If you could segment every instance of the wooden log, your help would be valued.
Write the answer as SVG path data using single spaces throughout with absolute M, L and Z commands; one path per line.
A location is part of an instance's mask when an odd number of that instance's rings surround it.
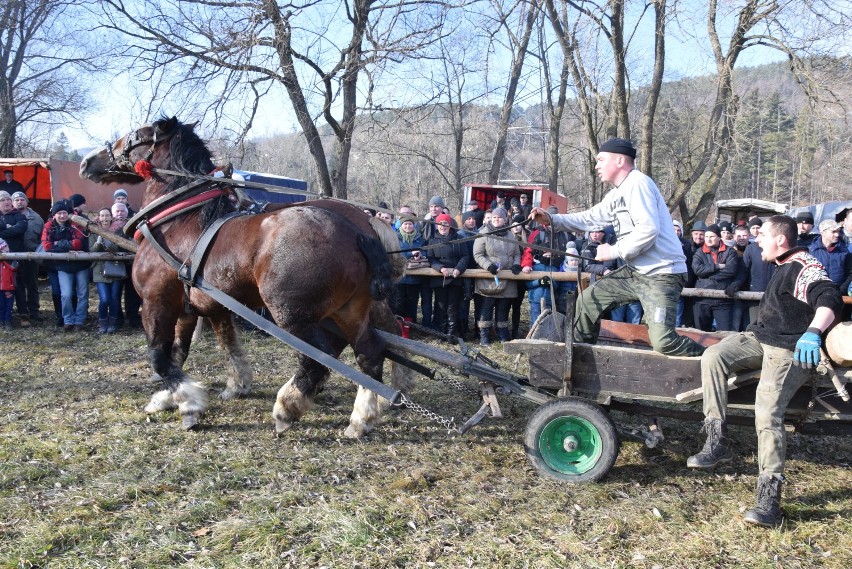
M 120 247 L 128 251 L 135 253 L 138 249 L 139 245 L 134 241 L 121 236 L 102 228 L 97 224 L 83 217 L 76 215 L 70 215 L 71 221 L 90 233 L 94 233 L 108 239 Z
M 828 334 L 826 338 L 826 350 L 830 359 L 837 365 L 843 367 L 847 367 L 852 366 L 852 322 L 842 322 L 833 328 Z
M 727 296 L 723 290 L 691 288 L 684 288 L 681 293 L 681 297 L 693 297 L 732 300 L 734 299 L 759 301 L 764 296 L 762 292 L 741 291 L 736 293 L 734 297 Z
M 517 276 L 508 270 L 499 270 L 496 276 L 500 279 L 527 281 L 537 280 L 546 277 L 550 278 L 554 281 L 564 281 L 577 282 L 577 274 L 573 272 L 558 272 L 534 271 L 527 273 L 520 272 Z M 482 269 L 467 269 L 459 278 L 495 278 L 492 274 L 486 270 Z M 430 268 L 405 270 L 405 276 L 440 276 L 442 274 Z M 588 284 L 590 275 L 589 273 L 582 273 L 583 283 Z
M 0 253 L 0 260 L 5 260 L 10 261 L 15 260 L 54 261 L 58 260 L 81 261 L 99 261 L 110 260 L 131 261 L 135 258 L 135 254 L 123 252 L 118 253 L 108 252 L 94 252 L 72 251 L 71 252 L 59 253 L 42 252 L 38 253 L 34 252 Z
M 758 381 L 760 376 L 760 370 L 752 370 L 735 375 L 728 378 L 727 387 L 727 391 L 731 391 L 747 384 L 753 383 Z M 692 390 L 677 394 L 675 397 L 678 402 L 684 403 L 699 400 L 703 398 L 703 386 Z
M 600 321 L 601 325 L 598 343 L 609 345 L 620 344 L 641 347 L 651 347 L 647 326 L 643 325 L 605 320 Z M 706 332 L 693 328 L 677 328 L 676 332 L 682 336 L 688 337 L 705 347 L 710 347 L 734 332 Z

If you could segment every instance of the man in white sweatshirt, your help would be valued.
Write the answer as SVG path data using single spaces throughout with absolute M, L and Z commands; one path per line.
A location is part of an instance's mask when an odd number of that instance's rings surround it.
M 672 219 L 664 200 L 653 180 L 634 168 L 636 150 L 630 141 L 614 137 L 601 145 L 596 167 L 600 180 L 614 186 L 597 205 L 583 212 L 551 215 L 541 208 L 534 208 L 529 217 L 538 223 L 551 224 L 556 230 L 584 232 L 598 226 L 614 225 L 617 241 L 614 245 L 602 244 L 597 249 L 596 261 L 620 259 L 626 264 L 583 291 L 577 304 L 577 323 L 574 335 L 575 342 L 594 343 L 598 337 L 600 315 L 607 310 L 636 300 L 642 304 L 652 346 L 657 351 L 667 355 L 700 356 L 704 348 L 692 340 L 676 334 L 675 325 L 678 300 L 687 278 L 686 258 L 673 227 Z

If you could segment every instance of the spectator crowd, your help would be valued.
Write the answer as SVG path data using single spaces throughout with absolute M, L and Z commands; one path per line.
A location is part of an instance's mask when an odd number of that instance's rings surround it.
M 476 199 L 468 201 L 463 212 L 452 213 L 441 196 L 433 196 L 426 205 L 426 214 L 420 218 L 410 205 L 401 205 L 394 216 L 386 202 L 364 212 L 393 226 L 409 268 L 432 268 L 441 276 L 404 276 L 397 284 L 391 307 L 402 320 L 406 336 L 413 324 L 454 337 L 479 340 L 483 345 L 521 337 L 546 309 L 565 312 L 569 294 L 577 289 L 577 282 L 544 278 L 524 281 L 498 278 L 499 269 L 515 273 L 548 272 L 589 273 L 592 284 L 625 266 L 624 260 L 596 260 L 598 247 L 617 243 L 613 225 L 592 225 L 589 231 L 577 233 L 530 221 L 530 196 L 522 193 L 508 199 L 501 191 L 485 210 Z M 93 283 L 98 297 L 97 332 L 112 334 L 124 326 L 140 329 L 140 300 L 130 281 L 133 263 L 122 261 L 87 261 L 60 259 L 53 261 L 0 261 L 0 328 L 11 328 L 14 305 L 22 328 L 43 322 L 37 277 L 41 268 L 50 283 L 54 324 L 69 332 L 84 330 L 89 308 L 89 284 Z M 757 318 L 757 301 L 734 299 L 738 291 L 765 292 L 776 264 L 762 260 L 756 237 L 763 221 L 754 216 L 735 226 L 728 222 L 707 225 L 699 220 L 685 233 L 682 224 L 675 219 L 672 230 L 681 244 L 688 272 L 686 287 L 720 291 L 712 298 L 682 297 L 678 303 L 676 325 L 706 330 L 742 331 Z M 80 193 L 55 203 L 46 222 L 30 207 L 26 194 L 7 170 L 3 187 L 14 191 L 0 190 L 0 252 L 117 252 L 120 248 L 107 238 L 88 233 L 70 221 L 70 214 L 88 215 L 86 200 Z M 813 215 L 806 212 L 796 216 L 800 247 L 805 247 L 822 264 L 842 294 L 849 294 L 852 281 L 852 208 L 847 208 L 834 219 L 823 220 L 815 229 Z M 112 204 L 97 211 L 96 222 L 101 229 L 119 234 L 133 212 L 128 203 L 126 190 L 115 191 Z M 633 301 L 605 311 L 605 319 L 640 324 L 644 316 L 640 302 Z M 466 269 L 481 268 L 495 275 L 493 279 L 461 279 Z M 552 205 L 546 212 L 550 215 L 560 214 Z M 522 329 L 524 308 L 530 316 Z
M 50 287 L 54 324 L 69 333 L 85 330 L 89 307 L 89 285 L 93 282 L 98 296 L 97 331 L 104 334 L 114 333 L 126 324 L 133 329 L 141 329 L 139 298 L 129 280 L 132 261 L 79 260 L 65 255 L 57 255 L 57 259 L 0 261 L 0 330 L 12 327 L 14 307 L 17 307 L 18 325 L 24 329 L 51 319 L 43 314 L 38 281 L 40 272 L 46 274 Z M 15 191 L 0 190 L 0 252 L 24 253 L 119 252 L 119 247 L 108 239 L 86 231 L 71 221 L 71 214 L 87 217 L 88 213 L 86 198 L 78 193 L 54 203 L 46 220 L 30 207 L 28 198 L 20 184 L 13 180 L 12 171 L 4 172 L 5 182 L 1 186 Z M 104 230 L 120 235 L 130 213 L 125 189 L 117 189 L 114 194 L 114 203 L 97 211 L 97 224 Z

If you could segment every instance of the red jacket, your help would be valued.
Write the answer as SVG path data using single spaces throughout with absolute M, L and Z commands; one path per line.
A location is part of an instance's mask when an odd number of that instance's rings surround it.
M 16 289 L 15 282 L 15 277 L 17 270 L 7 261 L 0 261 L 0 291 L 13 291 Z

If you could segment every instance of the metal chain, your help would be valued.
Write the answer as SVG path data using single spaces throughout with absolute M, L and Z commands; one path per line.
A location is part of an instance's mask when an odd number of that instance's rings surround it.
M 446 428 L 450 432 L 461 434 L 461 430 L 457 427 L 453 417 L 448 418 L 438 414 L 416 403 L 410 399 L 403 393 L 401 393 L 401 401 L 407 408 L 418 413 L 429 420 L 437 422 Z
M 477 397 L 481 396 L 479 392 L 460 380 L 447 376 L 440 372 L 435 372 L 435 380 L 446 383 L 459 391 L 464 392 L 473 396 Z

